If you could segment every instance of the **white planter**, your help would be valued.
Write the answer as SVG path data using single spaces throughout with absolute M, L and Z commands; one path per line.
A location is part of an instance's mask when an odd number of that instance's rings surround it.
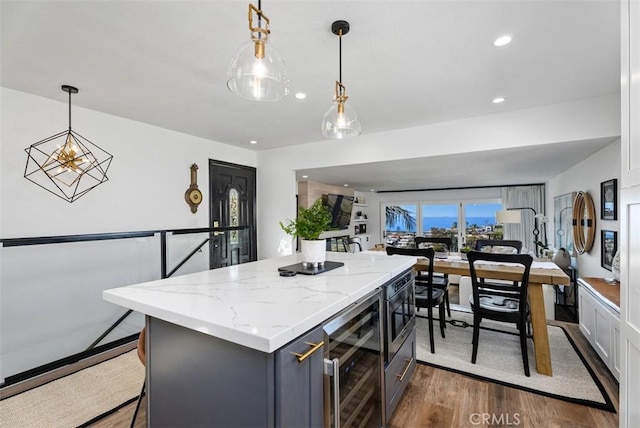
M 323 265 L 326 259 L 326 239 L 320 240 L 301 240 L 301 247 L 302 259 L 305 267 L 309 265 L 316 267 Z

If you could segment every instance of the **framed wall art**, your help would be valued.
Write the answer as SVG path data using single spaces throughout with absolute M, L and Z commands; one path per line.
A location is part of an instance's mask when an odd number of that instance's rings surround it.
M 617 179 L 612 179 L 601 183 L 601 220 L 617 220 Z
M 601 266 L 606 269 L 612 271 L 612 264 L 615 254 L 617 250 L 617 231 L 603 230 L 601 232 Z

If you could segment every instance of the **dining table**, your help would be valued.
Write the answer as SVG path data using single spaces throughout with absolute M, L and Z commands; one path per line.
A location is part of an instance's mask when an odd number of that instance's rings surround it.
M 543 293 L 543 284 L 560 285 L 570 285 L 570 277 L 552 261 L 541 259 L 535 259 L 530 270 L 528 289 L 531 323 L 533 331 L 533 336 L 536 366 L 537 372 L 544 375 L 552 376 L 551 352 L 549 342 Z M 480 264 L 476 262 L 476 272 L 479 277 L 504 280 L 520 280 L 522 273 L 522 267 L 504 264 Z M 451 255 L 445 259 L 434 259 L 434 272 L 464 276 L 470 276 L 469 262 L 459 255 Z M 413 269 L 419 272 L 428 269 L 429 263 L 428 259 L 419 259 Z

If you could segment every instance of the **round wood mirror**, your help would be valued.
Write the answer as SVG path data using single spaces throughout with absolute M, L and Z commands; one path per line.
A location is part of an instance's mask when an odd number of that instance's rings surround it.
M 574 247 L 578 254 L 583 254 L 590 251 L 594 242 L 596 229 L 595 226 L 595 207 L 592 198 L 588 193 L 580 191 L 576 195 L 573 205 L 573 229 Z

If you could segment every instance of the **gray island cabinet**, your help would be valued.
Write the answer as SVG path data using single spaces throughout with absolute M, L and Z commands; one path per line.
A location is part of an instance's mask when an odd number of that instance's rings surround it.
M 317 328 L 273 353 L 266 353 L 238 345 L 154 318 L 149 316 L 147 337 L 150 344 L 147 367 L 148 383 L 148 427 L 322 427 L 323 423 L 323 350 L 319 349 L 300 363 L 294 353 L 303 354 L 311 349 L 307 343 L 320 343 L 322 339 L 322 328 Z
M 147 426 L 158 427 L 308 427 L 323 426 L 327 421 L 323 403 L 331 397 L 325 396 L 323 323 L 371 294 L 387 281 L 410 268 L 416 262 L 413 258 L 361 253 L 353 254 L 328 253 L 328 260 L 343 262 L 344 266 L 320 275 L 280 277 L 276 268 L 299 262 L 299 255 L 288 256 L 107 290 L 102 294 L 105 300 L 146 314 L 147 335 Z

